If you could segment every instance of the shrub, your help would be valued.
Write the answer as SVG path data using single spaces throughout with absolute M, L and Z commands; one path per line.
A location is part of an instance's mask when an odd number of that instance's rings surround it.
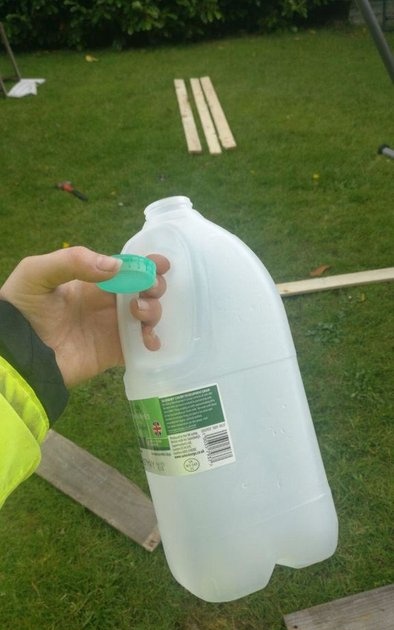
M 81 48 L 112 45 L 118 48 L 130 45 L 146 44 L 165 41 L 187 41 L 242 31 L 251 32 L 273 30 L 289 26 L 298 21 L 307 19 L 311 12 L 325 5 L 346 5 L 345 0 L 222 0 L 62 0 L 0 0 L 0 18 L 5 24 L 12 45 L 17 48 Z

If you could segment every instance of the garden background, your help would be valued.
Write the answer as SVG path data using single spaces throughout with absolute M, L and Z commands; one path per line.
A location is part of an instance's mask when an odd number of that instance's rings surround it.
M 379 144 L 393 144 L 393 88 L 365 27 L 352 27 L 331 14 L 330 24 L 310 23 L 299 15 L 275 31 L 216 33 L 189 41 L 140 41 L 119 51 L 108 42 L 102 48 L 78 44 L 74 50 L 34 45 L 31 51 L 19 40 L 17 60 L 24 77 L 45 77 L 37 96 L 0 100 L 0 209 L 1 243 L 0 279 L 4 279 L 21 257 L 79 243 L 106 253 L 115 253 L 142 224 L 144 207 L 156 199 L 177 194 L 189 195 L 197 209 L 244 240 L 264 262 L 276 282 L 304 279 L 320 265 L 329 265 L 329 275 L 393 266 L 393 161 L 378 154 Z M 284 299 L 318 438 L 339 517 L 340 531 L 338 550 L 330 560 L 299 571 L 277 566 L 267 589 L 228 604 L 207 604 L 187 593 L 171 577 L 161 548 L 150 554 L 36 476 L 19 487 L 0 511 L 0 629 L 34 630 L 97 628 L 101 630 L 283 630 L 283 614 L 392 582 L 392 475 L 393 285 L 385 283 Z M 123 389 L 122 370 L 113 370 L 73 390 L 69 406 L 55 429 L 129 477 L 148 491 Z M 219 156 L 187 154 L 172 79 L 210 75 L 237 141 L 237 148 Z M 57 180 L 69 179 L 90 198 L 85 203 L 55 187 Z M 393 33 L 385 34 L 393 47 Z

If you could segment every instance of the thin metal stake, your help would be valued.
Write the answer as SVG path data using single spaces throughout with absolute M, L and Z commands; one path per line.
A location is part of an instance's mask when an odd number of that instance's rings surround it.
M 371 35 L 374 41 L 384 63 L 387 71 L 393 83 L 394 81 L 394 56 L 385 38 L 375 15 L 368 0 L 356 0 L 356 3 L 369 29 Z

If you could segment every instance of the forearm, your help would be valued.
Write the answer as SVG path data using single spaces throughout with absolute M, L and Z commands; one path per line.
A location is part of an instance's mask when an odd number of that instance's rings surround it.
M 31 388 L 13 368 L 0 356 L 0 506 L 10 493 L 35 470 L 40 461 L 40 443 L 44 437 L 49 427 L 48 418 L 43 407 Z
M 14 307 L 6 302 L 0 300 L 0 506 L 17 485 L 32 473 L 40 462 L 40 445 L 50 425 L 62 412 L 67 402 L 68 395 L 55 359 L 53 351 L 41 342 L 28 323 Z

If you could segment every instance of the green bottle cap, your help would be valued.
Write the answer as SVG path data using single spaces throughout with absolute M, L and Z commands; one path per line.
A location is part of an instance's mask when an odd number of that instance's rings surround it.
M 156 266 L 153 261 L 145 257 L 128 254 L 117 254 L 112 257 L 122 260 L 122 266 L 115 276 L 108 280 L 97 283 L 97 286 L 106 291 L 116 293 L 135 293 L 146 290 L 152 287 L 156 278 Z

